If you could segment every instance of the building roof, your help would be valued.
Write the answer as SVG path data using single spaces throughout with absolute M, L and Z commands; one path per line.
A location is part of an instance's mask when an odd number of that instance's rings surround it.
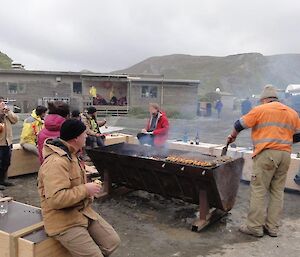
M 173 83 L 174 84 L 181 84 L 196 85 L 200 84 L 200 80 L 195 80 L 173 79 L 167 79 L 162 76 L 164 75 L 144 75 L 122 74 L 100 73 L 96 73 L 85 71 L 80 72 L 64 71 L 42 71 L 38 70 L 10 69 L 0 69 L 0 74 L 9 74 L 32 75 L 42 75 L 65 76 L 78 76 L 84 79 L 103 79 L 107 78 L 114 79 L 120 79 L 128 81 L 145 83 L 156 82 L 160 82 L 163 84 Z
M 198 80 L 193 80 L 175 79 L 157 78 L 138 77 L 137 77 L 129 77 L 130 80 L 134 82 L 140 82 L 138 81 L 145 82 L 160 82 L 162 84 L 174 83 L 181 84 L 200 84 L 200 81 Z
M 22 74 L 27 75 L 25 74 L 32 75 L 53 75 L 60 76 L 64 75 L 69 76 L 79 76 L 82 74 L 79 72 L 75 72 L 57 71 L 47 71 L 33 70 L 15 69 L 0 69 L 0 74 Z

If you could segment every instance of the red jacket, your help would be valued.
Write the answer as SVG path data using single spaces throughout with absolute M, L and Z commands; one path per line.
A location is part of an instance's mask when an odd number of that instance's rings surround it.
M 156 128 L 153 132 L 154 138 L 154 145 L 156 146 L 160 146 L 164 145 L 168 138 L 169 124 L 169 122 L 165 113 L 163 112 L 159 112 L 158 115 Z M 148 122 L 146 128 L 147 132 L 149 130 L 151 123 L 152 117 L 151 117 Z
M 42 152 L 45 140 L 49 138 L 55 138 L 60 136 L 60 129 L 62 124 L 66 119 L 59 115 L 55 114 L 50 114 L 46 116 L 45 121 L 45 126 L 40 132 L 38 135 L 38 140 L 37 138 L 38 145 L 39 157 L 41 165 L 43 162 L 43 157 Z

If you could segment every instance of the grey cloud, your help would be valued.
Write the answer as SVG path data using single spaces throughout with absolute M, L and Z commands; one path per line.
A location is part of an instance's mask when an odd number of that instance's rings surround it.
M 155 0 L 113 0 L 107 1 L 91 0 L 87 1 L 81 0 L 74 1 L 68 0 L 36 0 L 18 1 L 0 1 L 1 6 L 6 7 L 0 9 L 0 50 L 6 53 L 15 60 L 23 63 L 29 69 L 71 70 L 78 71 L 82 69 L 88 69 L 103 72 L 125 68 L 151 56 L 179 53 L 198 55 L 225 55 L 243 52 L 260 52 L 264 54 L 295 53 L 300 51 L 298 28 L 299 20 L 300 2 L 295 0 L 277 1 L 267 0 L 263 1 L 255 0 L 250 1 L 230 0 Z

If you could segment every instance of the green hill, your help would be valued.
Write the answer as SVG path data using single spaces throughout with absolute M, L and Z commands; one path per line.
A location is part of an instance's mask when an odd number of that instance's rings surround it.
M 10 69 L 11 67 L 12 59 L 10 58 L 5 54 L 1 52 L 0 53 L 0 69 Z
M 218 87 L 225 91 L 231 92 L 237 95 L 242 96 L 259 93 L 265 84 L 273 84 L 279 88 L 285 88 L 289 84 L 300 84 L 300 54 L 290 54 L 267 56 L 257 53 L 246 53 L 221 57 L 183 55 L 179 54 L 157 57 L 152 57 L 124 70 L 116 71 L 117 73 L 140 74 L 163 74 L 166 78 L 195 79 L 199 79 L 204 92 L 213 91 Z

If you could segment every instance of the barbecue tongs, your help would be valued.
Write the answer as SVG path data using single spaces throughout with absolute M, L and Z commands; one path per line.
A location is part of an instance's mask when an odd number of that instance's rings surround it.
M 229 145 L 229 143 L 228 141 L 225 147 L 223 147 L 221 154 L 221 156 L 226 156 Z

